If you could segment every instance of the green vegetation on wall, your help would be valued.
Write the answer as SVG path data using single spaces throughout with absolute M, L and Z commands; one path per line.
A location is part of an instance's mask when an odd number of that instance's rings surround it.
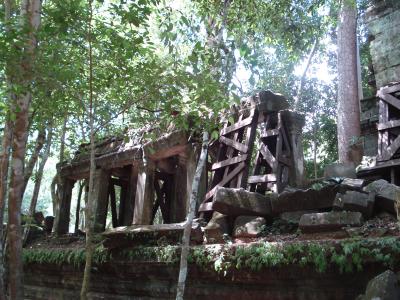
M 393 268 L 400 263 L 400 242 L 399 238 L 389 237 L 391 238 L 367 239 L 350 239 L 333 243 L 301 242 L 296 242 L 283 245 L 278 243 L 260 243 L 243 246 L 222 245 L 192 246 L 189 258 L 189 262 L 205 270 L 214 270 L 225 275 L 232 269 L 258 271 L 267 268 L 281 267 L 293 265 L 302 267 L 311 266 L 318 272 L 324 272 L 331 268 L 338 268 L 339 272 L 356 272 L 362 271 L 365 265 L 371 263 L 377 263 L 389 268 Z M 175 264 L 179 263 L 180 248 L 176 246 L 152 247 L 137 247 L 120 251 L 110 251 L 99 245 L 94 252 L 94 263 L 98 265 L 109 262 L 121 261 Z M 25 265 L 34 264 L 70 264 L 76 267 L 83 267 L 85 260 L 85 253 L 83 249 L 24 249 L 23 258 Z

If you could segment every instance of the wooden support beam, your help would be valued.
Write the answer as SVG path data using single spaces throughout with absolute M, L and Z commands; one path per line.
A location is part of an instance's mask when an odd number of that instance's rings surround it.
M 62 183 L 60 187 L 60 202 L 56 211 L 56 215 L 55 217 L 53 230 L 57 235 L 65 234 L 69 232 L 70 211 L 72 192 L 75 181 L 67 178 L 62 178 Z
M 265 159 L 272 169 L 275 169 L 276 167 L 276 160 L 275 158 L 269 150 L 267 146 L 265 144 L 261 143 L 259 150 L 263 157 Z
M 220 182 L 207 193 L 205 197 L 205 200 L 212 198 L 218 186 L 224 186 L 232 180 L 238 173 L 242 171 L 242 170 L 245 166 L 245 164 L 246 163 L 242 162 L 238 164 L 234 170 L 229 173 L 227 177 L 223 178 L 221 182 Z
M 253 116 L 251 114 L 251 116 L 232 125 L 224 128 L 220 130 L 220 135 L 225 135 L 240 129 L 246 126 L 251 124 L 253 120 Z
M 394 141 L 391 143 L 389 147 L 387 147 L 386 151 L 383 151 L 382 158 L 384 160 L 388 160 L 392 158 L 399 148 L 400 146 L 400 136 L 397 136 Z
M 245 154 L 246 153 L 248 152 L 248 147 L 245 145 L 239 142 L 235 141 L 231 139 L 229 139 L 223 136 L 222 136 L 219 138 L 220 142 L 221 142 Z
M 389 94 L 383 93 L 381 93 L 379 97 L 387 103 L 393 106 L 399 110 L 400 110 L 400 99 L 398 99 L 395 97 Z
M 137 167 L 138 171 L 137 183 L 133 216 L 133 225 L 150 225 L 151 221 L 153 205 L 154 201 L 154 187 L 155 169 L 155 165 L 153 161 L 148 159 L 144 162 L 139 163 Z
M 377 129 L 380 130 L 390 129 L 391 128 L 400 127 L 400 120 L 392 120 L 384 123 L 380 123 L 377 125 Z
M 227 159 L 213 164 L 211 170 L 216 170 L 230 165 L 239 163 L 246 160 L 248 157 L 247 153 L 246 155 L 242 155 Z
M 395 84 L 395 85 L 383 87 L 378 91 L 378 95 L 380 98 L 380 95 L 384 93 L 388 94 L 389 93 L 393 93 L 399 91 L 400 91 L 400 84 Z

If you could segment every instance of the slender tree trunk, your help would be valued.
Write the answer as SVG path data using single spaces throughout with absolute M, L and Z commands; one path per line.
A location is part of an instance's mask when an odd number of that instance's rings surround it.
M 10 250 L 9 257 L 10 270 L 12 270 L 9 275 L 10 295 L 11 299 L 23 299 L 23 291 L 22 278 L 23 274 L 22 263 L 22 238 L 21 215 L 21 206 L 24 183 L 24 175 L 23 177 L 24 163 L 27 137 L 28 119 L 28 112 L 31 96 L 29 92 L 23 96 L 19 97 L 18 102 L 19 111 L 16 114 L 15 128 L 14 131 L 12 147 L 12 156 L 11 173 L 9 195 L 8 216 L 9 220 L 8 233 Z
M 35 142 L 35 147 L 30 157 L 28 162 L 25 167 L 24 174 L 24 180 L 23 195 L 25 191 L 29 181 L 33 173 L 33 171 L 39 157 L 39 155 L 44 145 L 46 138 L 45 126 L 39 130 L 36 143 Z
M 207 158 L 208 140 L 208 133 L 204 131 L 203 136 L 202 150 L 196 170 L 192 185 L 192 190 L 190 198 L 190 202 L 189 211 L 186 219 L 184 231 L 182 239 L 182 246 L 180 262 L 180 269 L 178 282 L 176 300 L 183 300 L 185 285 L 187 274 L 187 260 L 189 252 L 190 237 L 193 220 L 195 215 L 196 205 L 198 199 L 199 191 L 199 185 L 201 181 L 201 177 L 206 163 Z
M 36 209 L 40 188 L 43 175 L 44 168 L 50 154 L 53 132 L 52 124 L 51 123 L 48 127 L 46 146 L 43 153 L 40 156 L 41 159 L 39 165 L 38 169 L 35 183 L 33 193 L 31 200 L 29 212 L 29 215 L 32 216 L 34 215 Z
M 317 51 L 319 43 L 319 39 L 317 37 L 310 52 L 310 53 L 308 57 L 306 65 L 300 80 L 300 83 L 295 100 L 294 106 L 294 110 L 297 111 L 300 109 L 300 105 L 302 98 L 306 76 L 314 56 Z
M 96 168 L 95 161 L 95 135 L 94 122 L 93 83 L 93 68 L 92 45 L 92 23 L 93 13 L 92 0 L 89 0 L 89 16 L 88 27 L 89 65 L 89 113 L 90 135 L 90 157 L 89 192 L 88 202 L 85 208 L 86 210 L 86 259 L 81 291 L 80 296 L 82 300 L 88 299 L 88 294 L 90 285 L 92 262 L 92 258 L 94 250 L 93 240 L 94 220 L 94 201 L 97 199 L 93 199 L 94 177 L 94 173 Z
M 361 133 L 360 124 L 360 114 L 358 94 L 357 69 L 356 41 L 357 9 L 355 0 L 343 0 L 340 12 L 338 30 L 338 139 L 339 161 L 343 163 L 350 163 L 359 164 L 362 158 L 362 148 L 359 144 L 359 138 Z
M 314 179 L 317 179 L 318 177 L 318 172 L 317 155 L 317 146 L 318 144 L 316 135 L 316 131 L 314 131 L 313 151 L 313 155 L 314 173 Z
M 6 117 L 2 141 L 0 164 L 0 300 L 6 300 L 5 264 L 4 252 L 5 250 L 5 238 L 4 217 L 7 189 L 10 154 L 10 150 L 12 141 L 13 123 L 9 112 Z M 11 0 L 4 0 L 4 18 L 7 33 L 9 31 L 9 27 L 8 23 L 11 18 L 12 10 L 15 2 Z M 8 94 L 8 100 L 11 107 L 10 111 L 13 111 L 13 95 L 10 91 Z M 7 81 L 7 87 L 11 88 L 10 79 L 6 71 Z
M 6 300 L 5 291 L 5 287 L 4 276 L 5 270 L 4 266 L 5 262 L 4 257 L 4 247 L 3 243 L 4 229 L 3 225 L 4 223 L 4 214 L 6 197 L 8 177 L 9 164 L 10 154 L 10 149 L 12 138 L 12 123 L 8 116 L 6 121 L 4 131 L 2 143 L 2 151 L 0 163 L 0 300 Z
M 41 0 L 23 0 L 21 3 L 21 12 L 20 14 L 22 25 L 28 28 L 21 61 L 22 78 L 15 83 L 20 85 L 22 92 L 18 94 L 15 103 L 16 112 L 15 113 L 16 118 L 13 132 L 12 149 L 12 157 L 10 186 L 8 200 L 9 201 L 8 210 L 9 224 L 8 228 L 9 246 L 9 266 L 11 271 L 9 278 L 9 289 L 10 299 L 22 300 L 24 295 L 23 285 L 22 244 L 21 206 L 24 183 L 24 167 L 29 121 L 29 109 L 32 96 L 30 90 L 31 83 L 34 78 L 34 66 L 35 50 L 37 46 L 36 32 L 40 24 L 41 4 Z

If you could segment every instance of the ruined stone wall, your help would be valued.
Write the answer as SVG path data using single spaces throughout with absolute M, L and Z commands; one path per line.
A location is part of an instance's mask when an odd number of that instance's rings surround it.
M 369 279 L 380 273 L 383 269 L 371 267 L 361 272 L 342 274 L 337 270 L 330 269 L 323 273 L 319 273 L 310 267 L 289 266 L 258 271 L 242 270 L 237 270 L 230 272 L 226 276 L 222 273 L 217 273 L 213 270 L 203 270 L 192 265 L 189 269 L 189 276 L 185 293 L 189 299 L 266 299 L 285 300 L 294 299 L 301 300 L 342 299 L 355 299 L 357 295 L 363 292 Z M 178 266 L 161 263 L 117 263 L 101 265 L 93 272 L 90 299 L 126 300 L 131 299 L 175 299 L 176 283 L 178 276 Z M 78 299 L 83 271 L 71 265 L 41 264 L 34 264 L 25 268 L 25 300 L 52 299 Z
M 370 49 L 376 84 L 377 89 L 392 82 L 400 81 L 400 0 L 372 0 L 369 8 L 366 13 L 365 20 L 370 36 Z M 376 156 L 378 143 L 377 138 L 378 134 L 376 126 L 379 116 L 378 101 L 375 97 L 360 100 L 361 116 L 361 130 L 363 138 L 364 151 L 364 155 L 369 156 Z
M 375 75 L 376 83 L 378 89 L 392 82 L 400 81 L 400 0 L 373 0 L 366 14 L 366 20 L 368 28 L 372 38 L 370 48 Z
M 361 124 L 361 134 L 363 138 L 363 147 L 365 156 L 373 156 L 377 155 L 378 141 L 377 139 L 378 133 L 376 125 L 378 121 L 379 117 L 378 101 L 376 97 L 369 97 L 371 98 L 362 99 L 360 102 L 361 114 L 360 118 Z

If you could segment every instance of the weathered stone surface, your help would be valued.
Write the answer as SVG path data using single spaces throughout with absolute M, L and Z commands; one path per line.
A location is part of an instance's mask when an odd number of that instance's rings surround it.
M 343 194 L 339 193 L 337 194 L 333 205 L 336 210 L 356 211 L 361 212 L 364 218 L 369 218 L 372 216 L 374 207 L 375 197 L 375 193 L 365 193 L 354 191 L 348 191 Z
M 245 299 L 314 300 L 330 299 L 334 300 L 355 299 L 360 293 L 364 293 L 368 280 L 384 270 L 374 265 L 366 264 L 361 272 L 339 273 L 338 268 L 329 268 L 322 274 L 316 271 L 314 266 L 281 265 L 273 268 L 263 268 L 261 272 L 242 267 L 241 270 L 229 269 L 226 275 L 214 271 L 213 264 L 207 267 L 190 264 L 185 290 L 185 299 L 196 299 L 241 300 Z M 124 260 L 114 260 L 94 266 L 91 280 L 89 298 L 94 299 L 120 300 L 145 299 L 175 299 L 176 293 L 176 284 L 179 271 L 179 263 L 163 263 L 152 261 L 147 262 Z M 83 268 L 78 268 L 72 264 L 33 264 L 24 266 L 24 299 L 30 300 L 57 299 L 79 299 L 79 295 L 83 276 Z
M 224 242 L 224 235 L 229 233 L 229 227 L 228 218 L 227 216 L 215 211 L 211 219 L 208 223 L 206 227 L 204 229 L 204 236 L 206 243 L 220 243 Z
M 351 164 L 335 163 L 326 166 L 324 172 L 324 177 L 328 178 L 333 177 L 335 177 L 356 178 L 356 175 L 355 166 Z
M 366 181 L 363 179 L 344 178 L 342 182 L 341 183 L 341 189 L 356 190 L 362 190 L 362 188 L 366 185 Z
M 170 133 L 169 133 L 162 136 L 156 140 L 148 142 L 143 146 L 143 150 L 144 156 L 156 160 L 165 158 L 170 157 L 184 151 L 188 145 L 187 141 L 188 137 L 186 132 L 182 131 L 175 131 Z
M 387 269 L 387 271 L 377 276 L 370 281 L 367 286 L 365 295 L 364 300 L 371 300 L 375 299 L 386 300 L 400 299 L 400 288 L 397 276 L 393 271 Z
M 316 213 L 318 211 L 307 210 L 303 210 L 305 211 L 301 211 L 285 212 L 281 214 L 280 214 L 279 218 L 282 220 L 288 222 L 286 223 L 298 224 L 301 218 L 304 214 Z
M 398 47 L 400 40 L 400 5 L 398 0 L 390 0 L 380 1 L 375 0 L 368 10 L 366 16 L 367 25 L 370 32 L 374 37 L 370 44 L 370 50 L 375 74 L 376 84 L 378 88 L 388 84 L 388 83 L 399 80 L 400 76 L 400 50 Z
M 257 105 L 258 108 L 260 112 L 275 112 L 289 108 L 289 104 L 285 97 L 282 95 L 268 90 L 266 91 L 262 91 L 257 94 L 257 95 L 252 97 L 251 102 L 252 102 Z
M 332 212 L 320 213 L 306 214 L 301 217 L 299 224 L 299 228 L 304 232 L 310 233 L 311 232 L 318 232 L 334 230 L 338 230 L 346 226 L 361 226 L 363 221 L 362 214 L 358 212 L 351 212 L 343 211 L 341 212 Z
M 177 223 L 173 224 L 142 225 L 135 225 L 119 227 L 108 230 L 101 234 L 106 238 L 104 245 L 107 248 L 116 248 L 133 246 L 139 244 L 152 245 L 175 244 L 180 243 L 181 241 L 184 228 L 184 223 Z M 192 227 L 191 237 L 191 241 L 195 243 L 201 243 L 203 240 L 203 236 L 199 223 L 194 223 Z
M 265 218 L 261 217 L 249 216 L 240 216 L 235 219 L 233 234 L 233 237 L 238 238 L 242 237 L 246 238 L 251 237 L 258 237 L 261 233 L 263 228 L 262 227 L 267 223 L 266 222 Z
M 268 196 L 264 196 L 260 194 L 247 191 L 243 189 L 237 189 L 220 187 L 217 190 L 213 200 L 212 209 L 223 214 L 231 216 L 249 215 L 252 216 L 271 216 L 271 199 L 277 197 L 273 194 Z
M 380 179 L 371 183 L 364 188 L 364 191 L 376 193 L 376 206 L 380 209 L 391 213 L 396 214 L 395 206 L 396 198 L 396 193 L 400 193 L 400 187 L 393 184 L 391 184 L 384 180 Z
M 273 214 L 276 215 L 286 212 L 306 210 L 313 210 L 328 209 L 332 208 L 333 202 L 335 198 L 337 191 L 337 185 L 328 185 L 319 190 L 312 189 L 304 190 L 296 190 L 292 189 L 289 191 L 285 191 L 277 197 L 271 199 L 271 205 Z

